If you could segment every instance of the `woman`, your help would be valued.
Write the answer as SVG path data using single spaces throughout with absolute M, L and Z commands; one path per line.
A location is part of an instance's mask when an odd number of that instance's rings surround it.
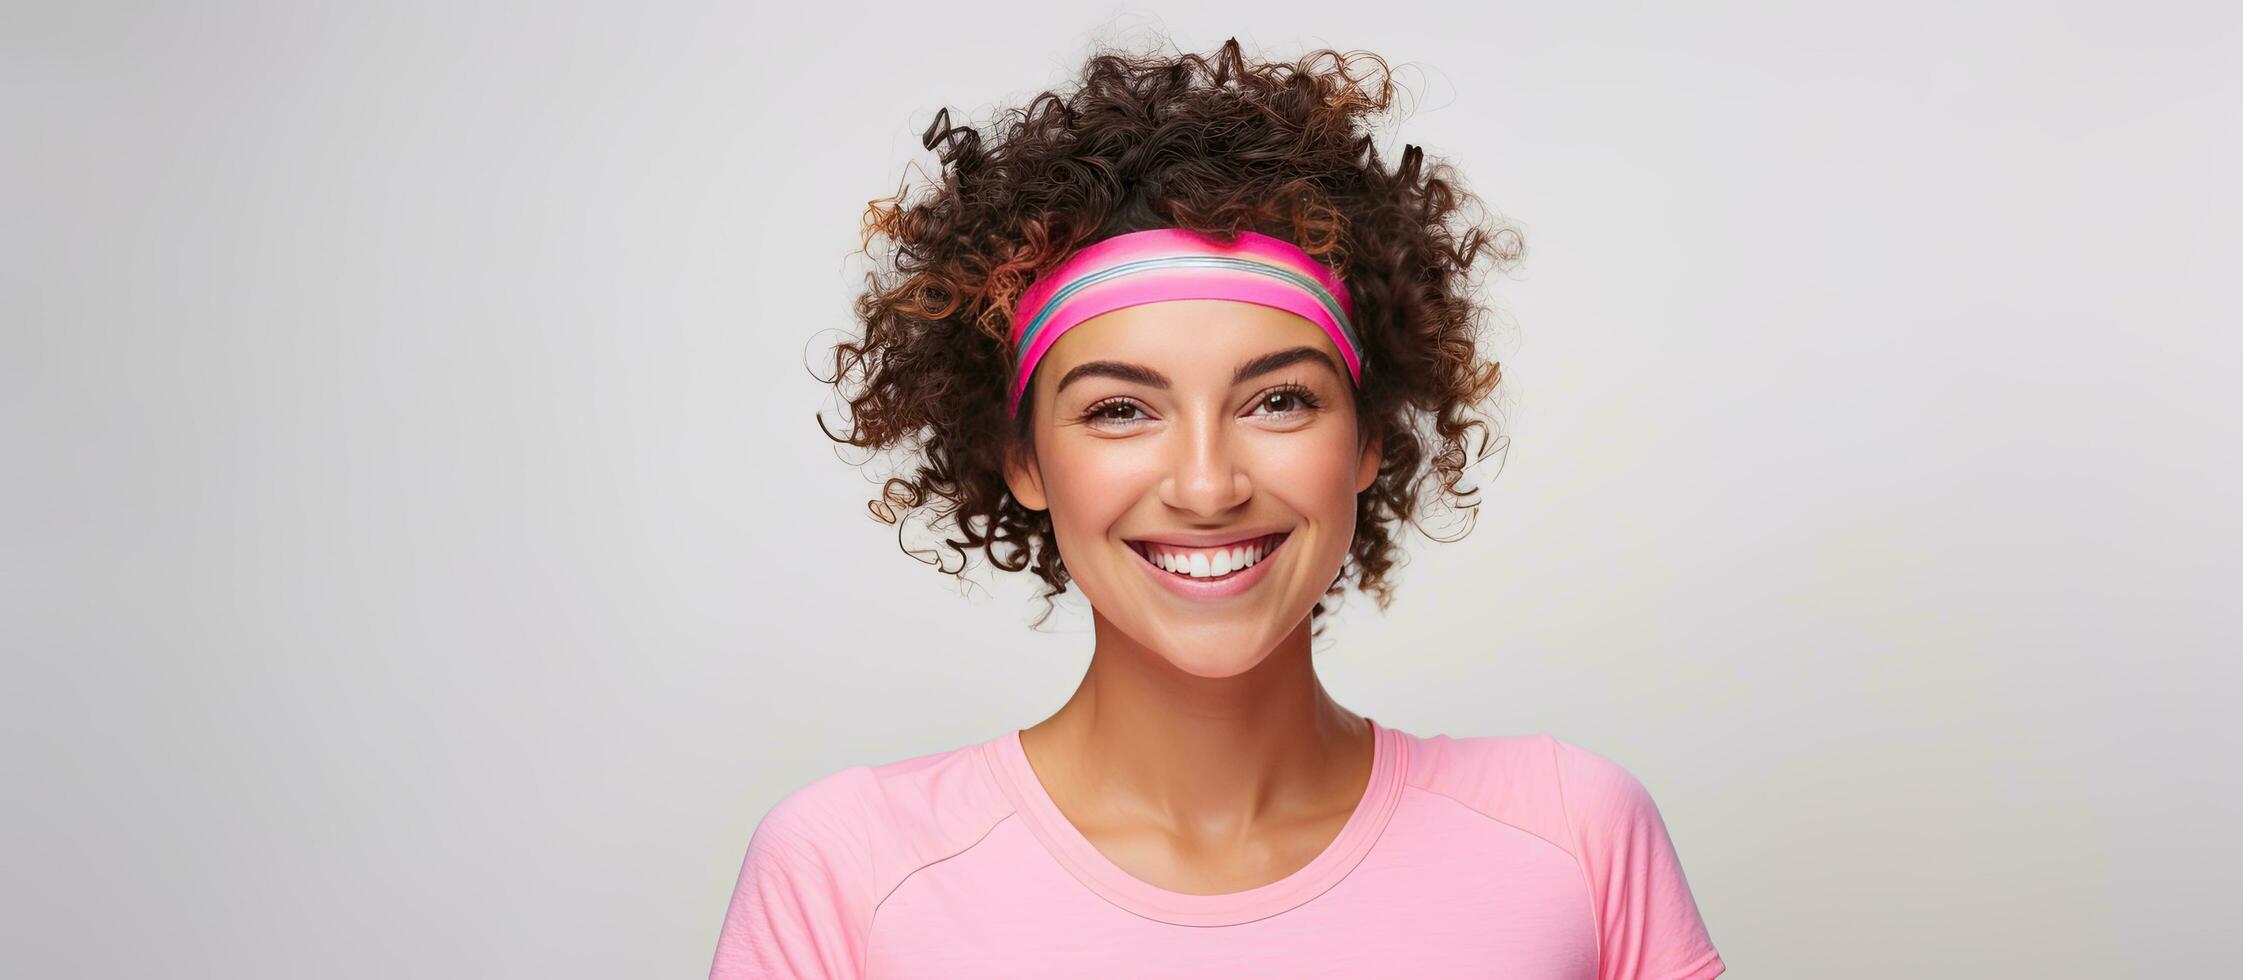
M 1316 618 L 1350 578 L 1388 605 L 1395 529 L 1415 515 L 1422 486 L 1463 499 L 1464 439 L 1501 372 L 1477 355 L 1469 273 L 1478 257 L 1518 258 L 1515 233 L 1452 225 L 1471 196 L 1412 145 L 1389 172 L 1358 123 L 1389 103 L 1391 84 L 1356 78 L 1351 59 L 1324 50 L 1292 64 L 1249 64 L 1233 39 L 1212 58 L 1093 56 L 1072 96 L 1040 95 L 991 141 L 940 114 L 924 142 L 942 150 L 945 178 L 925 200 L 877 202 L 868 235 L 895 241 L 897 271 L 858 301 L 866 336 L 838 348 L 836 378 L 855 385 L 853 445 L 914 448 L 921 460 L 873 505 L 885 521 L 932 498 L 960 532 L 951 549 L 981 548 L 1000 569 L 1032 568 L 1054 596 L 1079 582 L 1093 612 L 1095 653 L 1073 698 L 1042 722 L 942 753 L 842 770 L 788 794 L 756 827 L 721 934 L 711 977 L 1351 976 L 1705 980 L 1723 972 L 1652 798 L 1622 766 L 1551 736 L 1418 737 L 1344 708 L 1319 684 L 1310 653 Z

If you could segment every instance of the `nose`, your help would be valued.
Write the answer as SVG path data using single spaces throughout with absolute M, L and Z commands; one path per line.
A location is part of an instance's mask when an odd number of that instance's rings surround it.
M 1189 421 L 1175 430 L 1177 435 L 1170 445 L 1173 456 L 1160 485 L 1160 497 L 1169 507 L 1217 519 L 1251 498 L 1252 484 L 1245 470 L 1233 456 L 1230 427 L 1221 412 L 1187 413 Z

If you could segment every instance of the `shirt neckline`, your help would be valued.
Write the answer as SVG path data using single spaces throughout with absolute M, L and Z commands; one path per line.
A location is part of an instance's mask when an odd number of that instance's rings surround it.
M 1374 733 L 1374 757 L 1365 792 L 1335 838 L 1309 863 L 1282 879 L 1245 891 L 1211 895 L 1195 895 L 1170 891 L 1136 878 L 1104 856 L 1059 810 L 1029 765 L 1016 728 L 985 744 L 985 756 L 997 776 L 997 783 L 1038 841 L 1073 877 L 1112 904 L 1139 915 L 1179 925 L 1212 926 L 1240 924 L 1284 912 L 1301 905 L 1333 887 L 1362 861 L 1385 828 L 1401 797 L 1407 769 L 1407 748 L 1398 733 L 1365 716 Z

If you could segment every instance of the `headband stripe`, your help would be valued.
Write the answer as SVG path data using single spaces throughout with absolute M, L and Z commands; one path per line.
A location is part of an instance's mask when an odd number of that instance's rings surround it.
M 1359 340 L 1351 319 L 1354 305 L 1344 282 L 1318 261 L 1287 241 L 1250 231 L 1237 232 L 1237 242 L 1227 247 L 1187 229 L 1163 228 L 1128 233 L 1096 242 L 1073 255 L 1022 294 L 1012 322 L 1016 367 L 1007 406 L 1008 415 L 1016 416 L 1037 362 L 1069 327 L 1106 312 L 1139 304 L 1188 299 L 1225 299 L 1274 307 L 1318 324 L 1342 355 L 1351 379 L 1360 385 L 1362 369 Z
M 1256 260 L 1212 255 L 1179 255 L 1138 260 L 1100 270 L 1070 281 L 1054 294 L 1028 326 L 1016 344 L 1017 351 L 1024 353 L 1043 326 L 1075 295 L 1103 282 L 1140 272 L 1171 268 L 1202 268 L 1240 271 L 1275 278 L 1293 284 L 1316 299 L 1341 326 L 1350 344 L 1357 342 L 1348 315 L 1337 300 L 1316 280 L 1295 271 Z
M 1267 277 L 1230 272 L 1217 277 L 1196 269 L 1142 272 L 1131 278 L 1113 281 L 1093 292 L 1083 294 L 1068 309 L 1057 314 L 1029 344 L 1019 361 L 1029 369 L 1015 376 L 1012 394 L 1015 405 L 1023 398 L 1034 366 L 1069 328 L 1098 314 L 1144 303 L 1189 299 L 1223 299 L 1253 303 L 1284 310 L 1319 325 L 1339 352 L 1352 379 L 1359 383 L 1361 368 L 1356 345 L 1318 300 L 1287 282 Z

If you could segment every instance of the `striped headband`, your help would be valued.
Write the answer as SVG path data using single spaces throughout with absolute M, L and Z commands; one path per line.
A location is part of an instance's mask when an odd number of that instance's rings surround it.
M 1352 381 L 1361 384 L 1361 350 L 1351 319 L 1353 304 L 1344 282 L 1321 263 L 1288 241 L 1243 230 L 1229 248 L 1186 229 L 1158 228 L 1109 237 L 1079 250 L 1022 294 L 1011 323 L 1016 367 L 1007 404 L 1008 417 L 1016 417 L 1036 364 L 1066 330 L 1099 314 L 1139 304 L 1186 299 L 1226 299 L 1268 306 L 1296 314 L 1319 325 L 1342 353 Z

